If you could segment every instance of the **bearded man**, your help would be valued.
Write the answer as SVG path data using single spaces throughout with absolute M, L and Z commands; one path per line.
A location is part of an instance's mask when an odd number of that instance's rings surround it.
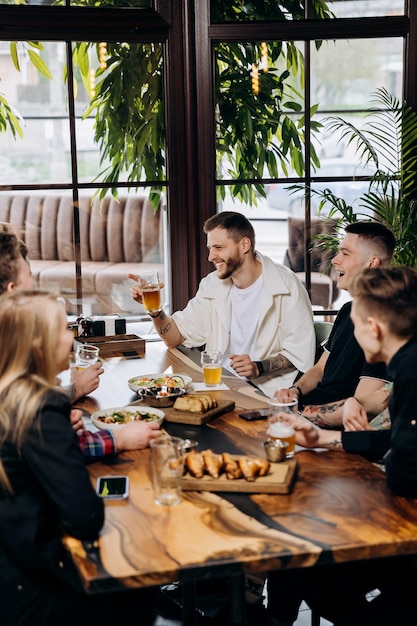
M 195 347 L 220 350 L 224 356 L 223 367 L 234 374 L 250 381 L 270 398 L 278 388 L 291 385 L 299 374 L 308 370 L 314 364 L 315 342 L 312 307 L 306 290 L 293 272 L 283 265 L 274 263 L 271 259 L 255 251 L 255 233 L 252 225 L 246 217 L 237 212 L 221 212 L 208 219 L 204 224 L 203 229 L 207 236 L 208 260 L 214 264 L 215 270 L 201 280 L 198 291 L 182 311 L 178 311 L 169 316 L 162 309 L 152 315 L 155 329 L 167 346 L 173 348 L 182 345 L 189 348 Z M 142 303 L 142 290 L 136 285 L 131 288 L 132 299 Z M 137 281 L 137 275 L 128 276 Z

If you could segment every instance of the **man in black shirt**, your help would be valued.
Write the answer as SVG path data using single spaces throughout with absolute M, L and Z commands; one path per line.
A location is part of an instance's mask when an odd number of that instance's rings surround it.
M 300 377 L 292 387 L 278 391 L 275 395 L 284 399 L 288 397 L 297 398 L 302 414 L 316 424 L 324 428 L 341 429 L 343 424 L 343 407 L 346 399 L 354 396 L 358 402 L 357 409 L 359 414 L 362 405 L 371 418 L 386 408 L 386 394 L 375 394 L 387 380 L 385 364 L 366 364 L 364 354 L 353 335 L 353 325 L 350 318 L 351 302 L 347 302 L 337 315 L 331 334 L 324 347 L 324 352 L 314 366 Z M 394 235 L 384 225 L 374 222 L 355 222 L 345 228 L 345 236 L 339 247 L 338 252 L 332 261 L 338 276 L 337 283 L 340 288 L 349 291 L 349 286 L 354 277 L 364 268 L 390 265 L 396 241 Z

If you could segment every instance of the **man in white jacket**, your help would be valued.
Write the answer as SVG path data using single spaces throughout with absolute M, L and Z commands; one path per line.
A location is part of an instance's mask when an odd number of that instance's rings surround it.
M 206 345 L 207 349 L 219 349 L 224 356 L 223 366 L 238 376 L 249 379 L 271 398 L 275 390 L 292 384 L 299 372 L 305 372 L 314 364 L 315 340 L 312 309 L 306 290 L 292 271 L 255 251 L 255 234 L 252 226 L 245 216 L 236 212 L 221 212 L 206 220 L 203 229 L 207 236 L 209 258 L 216 270 L 201 280 L 197 294 L 191 299 L 183 310 L 168 316 L 162 309 L 152 315 L 155 329 L 168 347 L 173 348 L 182 344 L 190 348 Z M 132 297 L 142 303 L 142 290 L 136 285 L 131 289 Z M 137 282 L 138 276 L 128 275 Z

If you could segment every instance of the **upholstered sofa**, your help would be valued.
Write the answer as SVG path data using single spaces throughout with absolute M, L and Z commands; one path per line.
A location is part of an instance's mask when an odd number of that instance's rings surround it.
M 107 197 L 102 201 L 88 197 L 80 197 L 79 205 L 83 306 L 82 313 L 87 314 L 99 314 L 122 313 L 134 310 L 139 313 L 138 304 L 133 306 L 129 291 L 130 282 L 127 278 L 127 273 L 137 273 L 141 270 L 154 268 L 159 270 L 163 281 L 163 221 L 160 207 L 155 214 L 146 196 L 134 195 L 116 199 Z M 18 235 L 27 245 L 34 279 L 41 288 L 57 290 L 67 300 L 67 313 L 77 313 L 76 284 L 76 270 L 74 248 L 73 217 L 74 210 L 71 195 L 36 195 L 0 194 L 0 221 L 10 223 Z

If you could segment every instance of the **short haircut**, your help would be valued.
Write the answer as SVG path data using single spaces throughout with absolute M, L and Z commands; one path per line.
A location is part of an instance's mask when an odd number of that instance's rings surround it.
M 242 238 L 247 237 L 251 242 L 252 253 L 255 249 L 255 234 L 254 229 L 250 221 L 243 215 L 241 213 L 229 211 L 220 212 L 207 219 L 203 226 L 203 230 L 206 234 L 216 228 L 220 228 L 226 230 L 228 238 L 232 239 L 237 244 Z
M 358 273 L 354 278 L 350 288 L 350 292 L 359 310 L 359 315 L 364 316 L 375 316 L 387 324 L 391 332 L 400 337 L 409 337 L 417 334 L 417 270 L 411 267 L 399 266 L 382 266 L 375 268 L 367 268 Z
M 4 293 L 7 289 L 7 287 L 10 282 L 17 283 L 19 278 L 19 261 L 21 256 L 20 241 L 13 232 L 0 231 L 0 293 Z
M 389 263 L 392 259 L 396 243 L 396 239 L 393 233 L 384 225 L 378 222 L 368 221 L 359 221 L 350 224 L 345 227 L 345 232 L 358 235 L 361 238 L 371 242 L 377 251 L 382 263 Z

